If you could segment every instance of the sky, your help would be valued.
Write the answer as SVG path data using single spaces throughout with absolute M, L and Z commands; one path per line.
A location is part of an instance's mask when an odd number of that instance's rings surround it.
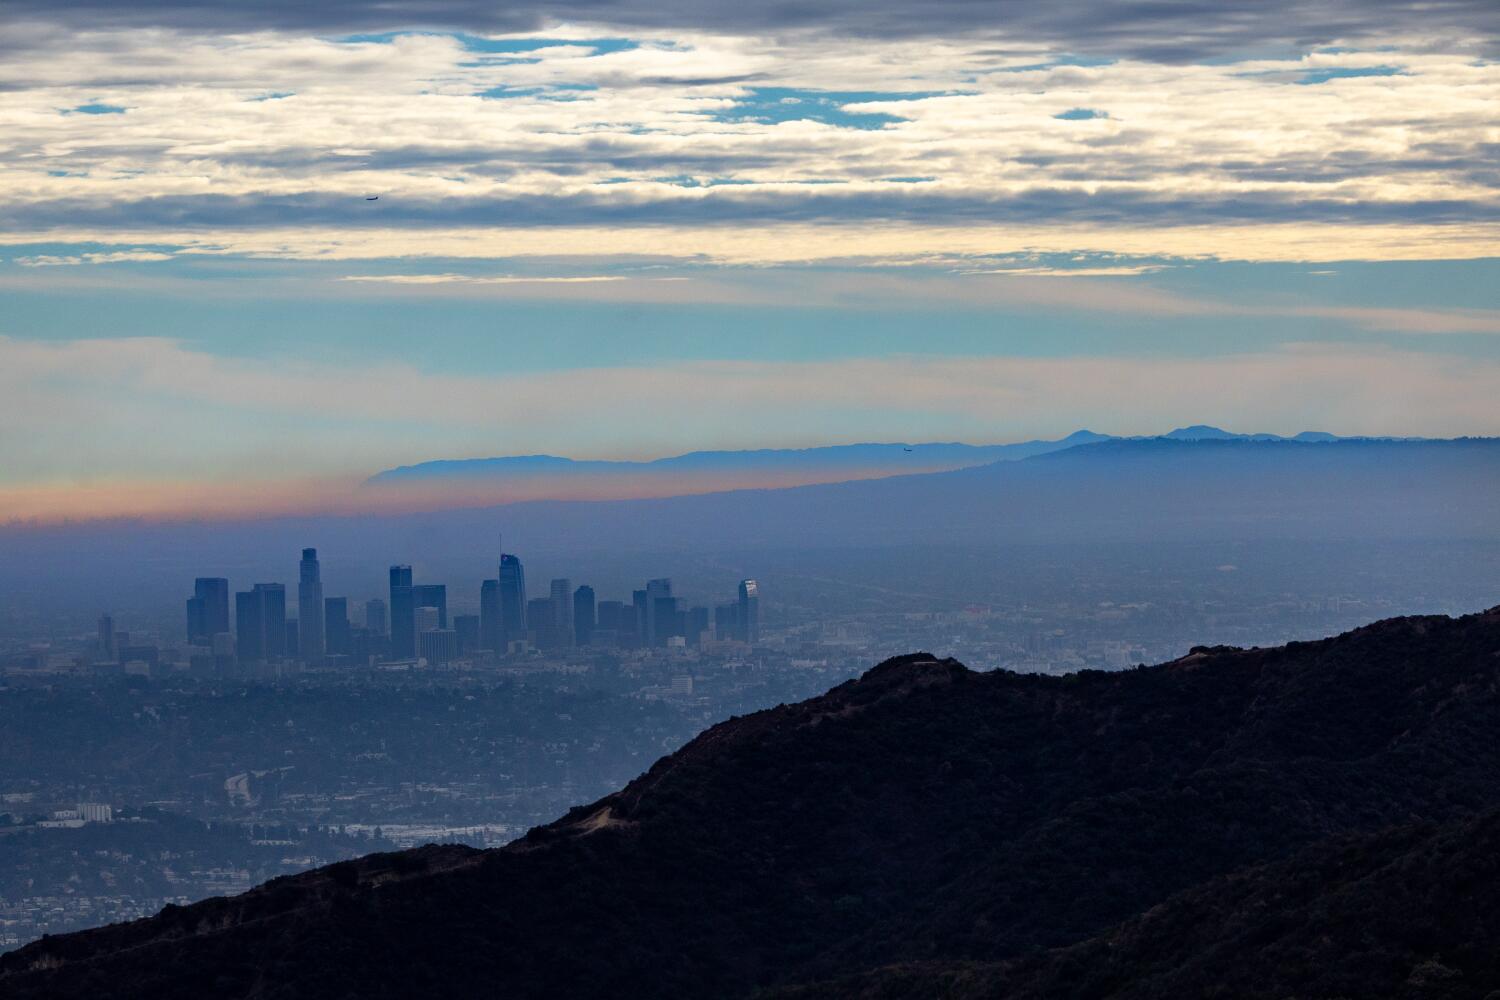
M 1496 3 L 1291 0 L 1023 4 L 873 0 L 794 5 L 628 0 L 503 5 L 455 0 L 79 3 L 8 0 L 0 19 L 0 517 L 21 521 L 360 509 L 362 480 L 381 469 L 435 459 L 539 453 L 640 460 L 695 450 L 899 441 L 1006 442 L 1092 430 L 1137 435 L 1203 422 L 1249 431 L 1451 436 L 1500 434 L 1500 14 Z

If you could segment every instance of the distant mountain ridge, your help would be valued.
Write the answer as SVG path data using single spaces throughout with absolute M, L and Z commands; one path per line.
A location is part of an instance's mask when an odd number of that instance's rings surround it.
M 457 495 L 503 501 L 535 499 L 619 499 L 713 492 L 727 489 L 781 487 L 948 470 L 1024 458 L 1111 438 L 1084 430 L 1060 439 L 985 446 L 960 443 L 871 443 L 795 449 L 700 451 L 648 461 L 580 460 L 546 454 L 432 461 L 386 470 L 367 479 L 365 488 L 379 492 L 403 491 L 437 499 Z
M 953 442 L 925 443 L 869 443 L 805 448 L 701 451 L 651 460 L 580 460 L 545 454 L 435 460 L 384 470 L 365 480 L 365 489 L 374 493 L 407 495 L 417 502 L 513 502 L 549 499 L 624 499 L 697 494 L 737 489 L 780 488 L 948 471 L 1026 459 L 1086 445 L 1119 440 L 1152 440 L 1150 436 L 1123 437 L 1080 430 L 1059 439 L 988 445 Z M 1318 442 L 1392 439 L 1344 438 L 1323 432 L 1303 432 L 1290 438 L 1266 433 L 1238 434 L 1205 424 L 1174 429 L 1160 438 L 1189 441 L 1224 440 Z
M 1042 440 L 996 445 L 974 445 L 952 442 L 914 444 L 898 443 L 870 443 L 806 448 L 698 451 L 652 460 L 580 460 L 544 454 L 494 457 L 481 459 L 437 460 L 382 471 L 369 478 L 370 484 L 423 476 L 483 476 L 497 473 L 543 471 L 577 474 L 618 473 L 645 470 L 668 472 L 745 467 L 820 466 L 864 468 L 911 454 L 919 464 L 931 461 L 969 465 L 1025 457 L 1079 444 L 1108 440 L 1112 437 L 1083 430 L 1054 441 Z
M 976 672 L 922 653 L 891 659 L 820 697 L 717 724 L 622 789 L 494 851 L 438 846 L 356 860 L 127 924 L 46 939 L 0 958 L 0 994 L 15 1000 L 58 996 L 187 998 L 490 995 L 513 997 L 927 997 L 1378 996 L 1478 1000 L 1500 986 L 1500 961 L 1493 946 L 1500 904 L 1500 607 L 1480 615 L 1389 619 L 1331 639 L 1270 649 L 1200 648 L 1159 667 L 1058 677 Z
M 1084 429 L 1058 439 L 1039 439 L 1008 444 L 974 445 L 960 442 L 908 443 L 869 443 L 801 448 L 696 451 L 652 460 L 581 460 L 546 454 L 503 456 L 468 459 L 438 459 L 381 471 L 368 478 L 367 484 L 381 484 L 416 478 L 480 477 L 510 473 L 617 474 L 646 470 L 669 472 L 745 467 L 816 466 L 865 468 L 899 460 L 904 455 L 915 455 L 905 465 L 935 462 L 958 468 L 1024 458 L 1080 445 L 1112 440 L 1150 440 L 1151 435 L 1123 436 L 1097 433 Z M 1235 433 L 1205 424 L 1173 429 L 1159 437 L 1175 440 L 1235 440 L 1319 442 L 1345 440 L 1425 440 L 1416 437 L 1344 436 L 1306 430 L 1290 437 L 1267 433 Z

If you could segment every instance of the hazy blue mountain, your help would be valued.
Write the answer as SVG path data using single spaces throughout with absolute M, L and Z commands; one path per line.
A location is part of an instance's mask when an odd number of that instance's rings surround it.
M 1345 440 L 1397 440 L 1390 438 L 1353 437 L 1308 430 L 1291 437 L 1268 433 L 1238 433 L 1203 424 L 1176 428 L 1162 435 L 1119 436 L 1080 430 L 1055 440 L 1041 439 L 1008 444 L 976 445 L 959 442 L 917 443 L 867 443 L 806 448 L 697 451 L 653 460 L 582 460 L 544 454 L 502 456 L 468 459 L 440 459 L 384 470 L 370 477 L 366 484 L 379 486 L 419 481 L 547 476 L 561 480 L 586 477 L 617 478 L 645 476 L 678 477 L 688 473 L 792 470 L 836 473 L 887 470 L 894 476 L 914 471 L 942 471 L 1024 459 L 1082 445 L 1114 440 L 1151 440 L 1155 437 L 1188 441 L 1225 440 L 1325 442 Z
M 1181 440 L 1283 440 L 1282 436 L 1266 433 L 1243 434 L 1231 432 L 1209 425 L 1193 425 L 1175 429 L 1162 436 L 1168 439 Z
M 1024 459 L 953 471 L 775 490 L 742 490 L 709 495 L 620 502 L 515 504 L 500 508 L 425 516 L 428 523 L 500 524 L 518 539 L 566 535 L 577 548 L 635 545 L 655 549 L 777 545 L 965 544 L 991 542 L 1251 540 L 1267 538 L 1360 538 L 1497 537 L 1500 525 L 1500 440 L 1311 442 L 1232 440 L 1183 441 L 1161 439 L 1104 441 Z
M 1304 431 L 1290 437 L 1265 432 L 1251 433 L 1236 433 L 1213 426 L 1201 424 L 1178 428 L 1160 436 L 1167 439 L 1196 441 L 1211 440 L 1272 441 L 1323 442 L 1359 440 L 1394 440 L 1413 441 L 1422 439 L 1409 437 L 1399 438 L 1356 436 L 1342 436 L 1320 431 Z
M 768 449 L 699 451 L 648 461 L 579 460 L 549 455 L 503 456 L 479 459 L 437 460 L 381 471 L 367 481 L 372 484 L 436 477 L 481 477 L 542 472 L 551 475 L 621 475 L 647 472 L 671 475 L 684 472 L 787 468 L 836 469 L 865 469 L 888 466 L 899 471 L 914 464 L 923 466 L 937 464 L 957 468 L 1024 458 L 1081 444 L 1109 440 L 1111 436 L 1081 430 L 1057 440 L 1040 440 L 998 445 L 973 445 L 955 442 L 914 444 L 900 443 L 870 443 L 797 449 Z
M 1021 459 L 1082 444 L 1105 440 L 1109 437 L 1082 430 L 1059 440 L 998 445 L 873 443 L 798 449 L 770 449 L 731 451 L 701 451 L 649 461 L 576 460 L 552 455 L 528 455 L 459 460 L 438 460 L 383 471 L 368 479 L 364 488 L 368 493 L 412 507 L 442 507 L 552 499 L 620 499 L 696 494 L 746 488 L 773 488 L 950 470 Z
M 476 506 L 534 500 L 611 500 L 689 495 L 745 489 L 793 487 L 957 470 L 1026 459 L 1108 441 L 1157 439 L 1147 436 L 1124 438 L 1081 430 L 1062 438 L 995 445 L 974 445 L 956 442 L 916 444 L 874 443 L 795 449 L 701 451 L 648 461 L 580 460 L 550 455 L 518 455 L 477 459 L 437 460 L 381 471 L 367 480 L 364 489 L 387 500 L 398 498 L 408 507 Z M 1323 432 L 1304 432 L 1291 439 L 1266 433 L 1240 434 L 1204 424 L 1174 429 L 1159 438 L 1176 441 L 1269 441 L 1329 442 L 1347 439 Z

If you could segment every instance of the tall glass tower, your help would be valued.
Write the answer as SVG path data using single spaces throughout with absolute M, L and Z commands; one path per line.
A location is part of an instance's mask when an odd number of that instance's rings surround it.
M 740 582 L 738 591 L 739 625 L 742 640 L 752 644 L 759 641 L 759 604 L 758 585 L 755 580 L 748 579 Z
M 573 618 L 575 643 L 581 646 L 590 644 L 596 624 L 596 605 L 595 592 L 591 586 L 583 585 L 575 590 L 573 596 Z
M 316 548 L 304 548 L 299 566 L 298 609 L 298 620 L 299 654 L 304 663 L 316 664 L 321 662 L 326 652 L 325 631 L 325 611 L 319 564 Z
M 555 643 L 560 646 L 570 646 L 574 644 L 574 610 L 572 602 L 572 589 L 570 580 L 565 578 L 551 580 L 550 597 L 553 608 L 553 627 L 555 631 Z
M 287 654 L 286 646 L 285 587 L 278 583 L 257 583 L 250 591 L 236 593 L 236 624 L 238 655 L 242 663 L 280 659 Z
M 526 638 L 527 629 L 526 612 L 526 590 L 522 563 L 516 555 L 502 554 L 499 569 L 500 608 L 503 642 Z
M 403 660 L 416 659 L 415 625 L 411 566 L 405 565 L 390 566 L 389 575 L 390 586 L 389 623 L 391 643 L 391 654 L 394 659 Z
M 348 600 L 344 597 L 329 597 L 324 600 L 324 633 L 326 652 L 331 655 L 347 655 L 351 652 L 350 641 L 351 636 L 348 612 Z
M 645 593 L 645 614 L 643 644 L 649 647 L 663 645 L 667 636 L 670 632 L 671 623 L 662 619 L 676 608 L 672 598 L 672 582 L 670 578 L 656 578 L 648 581 Z
M 498 579 L 486 579 L 481 583 L 480 605 L 479 648 L 493 651 L 497 655 L 502 655 L 506 652 L 503 638 L 504 632 L 501 614 L 500 584 Z
M 226 578 L 196 578 L 193 597 L 187 601 L 187 635 L 190 643 L 208 645 L 215 634 L 230 632 L 229 586 Z

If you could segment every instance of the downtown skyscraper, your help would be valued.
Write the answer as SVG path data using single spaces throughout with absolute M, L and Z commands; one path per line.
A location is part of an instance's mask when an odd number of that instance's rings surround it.
M 486 579 L 481 583 L 479 625 L 479 648 L 486 649 L 501 655 L 505 654 L 504 628 L 501 609 L 500 584 L 499 579 Z
M 236 634 L 238 656 L 243 663 L 278 659 L 286 655 L 286 595 L 284 585 L 277 583 L 257 583 L 250 591 L 236 593 Z
M 329 597 L 324 599 L 324 634 L 326 653 L 331 656 L 338 655 L 348 655 L 350 651 L 351 628 L 348 613 L 348 600 L 344 597 Z
M 574 641 L 576 645 L 583 646 L 590 644 L 596 624 L 596 598 L 594 589 L 588 585 L 582 585 L 575 590 L 572 598 Z
M 397 659 L 412 659 L 416 658 L 415 607 L 413 600 L 412 571 L 410 565 L 393 565 L 389 571 L 389 624 L 392 656 Z
M 449 627 L 447 596 L 447 588 L 445 584 L 421 584 L 412 586 L 412 601 L 414 609 L 429 607 L 436 609 L 438 616 L 438 623 L 436 627 L 445 629 Z
M 759 615 L 759 588 L 757 582 L 752 579 L 741 580 L 738 589 L 738 623 L 741 641 L 751 644 L 758 643 L 760 638 Z
M 313 664 L 321 662 L 326 651 L 324 602 L 319 563 L 316 548 L 303 548 L 299 567 L 298 604 L 298 653 L 303 662 Z
M 666 638 L 671 632 L 672 618 L 676 610 L 676 601 L 672 593 L 672 582 L 670 578 L 656 578 L 648 581 L 644 594 L 644 618 L 643 637 L 645 646 L 652 647 L 663 645 Z
M 552 619 L 551 626 L 553 630 L 552 645 L 563 647 L 573 646 L 575 640 L 574 631 L 574 609 L 572 601 L 572 589 L 570 580 L 565 578 L 551 580 L 550 591 L 550 599 L 552 607 Z
M 196 645 L 209 645 L 215 635 L 230 632 L 230 607 L 229 584 L 228 579 L 200 577 L 195 580 L 193 597 L 188 599 L 186 609 L 186 633 L 189 642 Z
M 365 626 L 368 631 L 377 636 L 385 636 L 389 633 L 387 601 L 375 598 L 365 601 Z
M 527 603 L 524 570 L 520 559 L 516 555 L 502 553 L 499 571 L 500 620 L 502 627 L 501 641 L 505 643 L 526 638 L 527 630 L 526 607 Z

